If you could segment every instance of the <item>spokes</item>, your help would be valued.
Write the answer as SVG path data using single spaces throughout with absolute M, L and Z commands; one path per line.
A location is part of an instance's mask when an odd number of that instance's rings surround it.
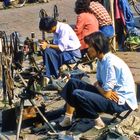
M 24 6 L 26 1 L 27 0 L 11 0 L 11 4 L 15 7 L 19 8 Z

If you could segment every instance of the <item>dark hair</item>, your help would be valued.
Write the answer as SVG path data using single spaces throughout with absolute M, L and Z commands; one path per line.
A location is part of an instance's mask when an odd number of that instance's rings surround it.
M 75 3 L 75 13 L 78 14 L 85 12 L 90 12 L 90 7 L 89 9 L 90 4 L 90 0 L 77 0 Z
M 48 16 L 49 17 L 41 18 L 39 24 L 39 29 L 44 31 L 48 31 L 47 32 L 51 30 L 52 28 L 53 27 L 57 25 L 57 21 L 53 18 Z
M 105 35 L 101 32 L 100 31 L 92 33 L 84 38 L 85 44 L 86 42 L 89 46 L 90 47 L 94 47 L 96 51 L 104 54 L 108 53 L 110 50 L 109 45 L 108 38 L 104 36 Z

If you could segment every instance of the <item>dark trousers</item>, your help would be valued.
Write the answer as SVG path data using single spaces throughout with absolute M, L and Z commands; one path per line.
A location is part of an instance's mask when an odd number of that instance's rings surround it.
M 61 65 L 66 64 L 73 59 L 74 56 L 71 53 L 71 51 L 67 52 L 65 52 L 67 51 L 63 52 L 49 48 L 46 48 L 43 53 L 43 58 L 44 64 L 46 68 L 45 76 L 49 78 L 50 78 L 51 75 L 55 76 L 57 79 L 59 76 L 59 70 L 60 66 L 63 66 Z
M 102 96 L 94 86 L 87 83 L 83 81 L 76 79 L 72 78 L 74 79 L 70 79 L 68 83 L 66 84 L 61 93 L 61 96 L 65 99 L 68 104 L 75 108 L 76 114 L 77 117 L 84 118 L 88 118 L 95 119 L 99 117 L 98 113 L 102 112 L 110 114 L 112 114 L 125 111 L 126 110 L 130 109 L 128 105 L 126 103 L 123 105 L 119 105 L 113 101 L 110 100 Z

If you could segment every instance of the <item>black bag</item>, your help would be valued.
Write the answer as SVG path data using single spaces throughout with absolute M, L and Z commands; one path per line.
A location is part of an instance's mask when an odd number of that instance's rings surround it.
M 102 133 L 97 139 L 98 140 L 129 140 L 128 137 L 122 135 L 116 131 L 111 129 L 108 129 Z
M 17 112 L 19 108 L 13 108 L 9 109 L 2 111 L 2 130 L 1 130 L 2 132 L 13 131 L 17 129 L 17 121 L 16 123 L 17 118 L 18 114 L 19 116 L 18 112 Z M 26 119 L 22 121 L 22 128 L 25 128 L 33 125 L 33 123 L 37 122 L 42 123 L 44 122 L 41 116 L 37 113 L 37 116 L 33 118 Z M 39 107 L 40 111 L 44 114 L 45 110 L 44 111 L 44 107 Z M 24 107 L 24 109 L 26 108 L 28 107 Z
M 17 125 L 16 124 L 16 116 L 15 109 L 13 108 L 11 109 L 9 109 L 2 111 L 2 130 L 1 131 L 3 132 L 16 130 Z

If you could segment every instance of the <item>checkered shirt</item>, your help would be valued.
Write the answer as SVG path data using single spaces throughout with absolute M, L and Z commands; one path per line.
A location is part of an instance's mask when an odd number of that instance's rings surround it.
M 103 5 L 98 2 L 96 2 L 92 1 L 90 4 L 90 8 L 91 10 L 98 20 L 99 24 L 100 27 L 108 25 L 112 25 L 112 21 L 110 15 L 109 14 Z

